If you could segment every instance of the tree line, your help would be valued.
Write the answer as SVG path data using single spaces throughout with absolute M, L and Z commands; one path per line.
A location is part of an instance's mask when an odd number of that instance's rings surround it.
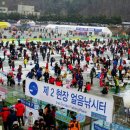
M 11 14 L 0 13 L 0 20 L 5 21 L 12 20 L 16 21 L 20 19 L 26 19 L 24 18 L 36 21 L 50 21 L 63 22 L 67 22 L 82 23 L 92 23 L 107 24 L 121 24 L 122 22 L 122 21 L 121 17 L 117 16 L 110 17 L 104 16 L 89 16 L 89 17 L 78 15 L 69 15 L 65 16 L 61 15 L 50 15 L 52 14 L 47 15 L 43 15 L 39 17 L 38 16 L 30 15 L 25 15 L 27 16 L 17 13 L 9 13 Z

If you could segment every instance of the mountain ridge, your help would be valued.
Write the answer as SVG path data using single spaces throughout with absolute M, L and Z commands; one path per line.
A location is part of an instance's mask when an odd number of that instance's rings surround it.
M 66 16 L 71 15 L 75 15 L 88 16 L 86 17 L 93 16 L 106 16 L 108 17 L 119 16 L 121 17 L 123 21 L 130 21 L 130 10 L 129 6 L 130 4 L 130 0 L 2 0 L 5 1 L 5 6 L 9 8 L 9 10 L 12 10 L 17 9 L 17 5 L 19 4 L 30 5 L 35 6 L 36 11 L 40 11 L 42 15 L 52 14 L 57 15 L 64 15 Z M 0 6 L 2 6 L 1 4 Z

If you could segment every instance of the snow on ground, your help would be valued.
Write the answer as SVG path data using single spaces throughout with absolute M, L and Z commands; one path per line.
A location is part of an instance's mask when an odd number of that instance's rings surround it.
M 24 68 L 23 61 L 23 59 L 22 59 L 15 61 L 15 69 L 14 73 L 15 75 L 17 74 L 17 70 L 19 65 L 22 65 L 23 68 L 22 71 L 23 69 L 22 73 L 23 71 L 22 79 L 26 79 L 26 76 L 29 71 L 34 67 L 34 64 L 33 61 L 30 60 L 29 63 L 28 63 L 26 68 Z M 92 89 L 89 93 L 91 94 L 100 96 L 106 98 L 110 98 L 112 101 L 112 93 L 111 93 L 107 95 L 106 96 L 102 95 L 100 91 L 103 89 L 99 87 L 99 79 L 95 78 L 94 79 L 94 86 L 93 84 Z M 0 78 L 1 76 L 4 80 L 6 85 L 7 80 L 6 75 L 6 74 L 11 71 L 11 70 L 8 65 L 8 59 L 7 56 L 4 62 L 4 69 L 3 73 L 0 69 Z M 94 66 L 92 61 L 90 61 L 90 63 L 88 67 L 87 71 L 83 72 L 83 77 L 85 81 L 84 83 L 85 85 L 86 81 L 90 81 L 89 74 L 92 67 Z M 72 78 L 72 77 L 68 70 L 67 72 L 66 66 L 65 68 L 64 66 L 61 74 L 63 75 L 66 71 L 67 75 L 66 79 L 64 79 L 63 83 L 64 83 L 63 87 L 67 87 L 68 80 L 69 82 Z M 41 67 L 45 67 L 46 65 L 46 61 L 43 62 L 41 55 L 39 53 L 39 64 Z M 57 61 L 60 59 L 60 55 L 58 53 L 57 55 L 55 51 L 54 52 L 53 58 L 54 56 L 56 60 L 56 62 L 60 63 Z M 50 75 L 54 76 L 53 66 L 52 68 L 50 65 L 49 63 L 49 71 Z M 111 60 L 112 58 L 112 56 L 110 51 L 108 50 L 109 51 L 105 52 L 103 56 L 107 57 L 107 55 L 109 55 Z M 0 57 L 4 58 L 3 57 L 3 52 L 4 51 L 0 50 Z M 127 105 L 130 104 L 130 101 L 129 100 L 125 100 L 125 104 Z M 81 66 L 84 66 L 86 62 L 84 61 L 82 61 L 81 64 Z M 130 61 L 126 60 L 127 61 L 127 65 L 129 66 L 130 65 Z M 27 52 L 30 57 L 31 57 L 31 54 L 28 50 Z M 72 91 L 77 91 L 77 89 L 73 88 L 69 88 L 72 89 L 74 90 Z M 91 50 L 93 47 L 94 49 L 93 45 L 90 45 Z M 16 77 L 15 80 L 16 84 L 18 84 Z M 125 82 L 130 82 L 126 79 L 125 78 Z M 97 73 L 101 71 L 96 70 L 97 72 Z M 66 51 L 67 55 L 69 55 L 68 51 L 67 53 Z M 31 66 L 30 63 L 31 62 L 33 63 Z M 45 70 L 46 69 L 43 69 L 43 73 Z M 127 90 L 124 92 L 127 93 Z M 54 67 L 54 62 L 53 65 Z M 126 59 L 126 57 L 124 58 Z M 126 99 L 125 97 L 124 99 Z

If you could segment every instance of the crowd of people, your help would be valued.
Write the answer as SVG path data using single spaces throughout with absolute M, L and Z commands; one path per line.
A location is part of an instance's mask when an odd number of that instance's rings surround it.
M 15 44 L 15 41 L 3 43 L 1 40 L 0 47 L 3 54 L 3 58 L 0 58 L 0 66 L 1 72 L 6 76 L 7 80 L 7 86 L 13 87 L 16 85 L 23 87 L 23 92 L 25 92 L 26 77 L 32 79 L 36 79 L 39 81 L 47 83 L 52 84 L 59 87 L 65 87 L 69 89 L 76 89 L 81 92 L 88 93 L 95 87 L 95 84 L 101 88 L 102 88 L 101 92 L 103 94 L 108 94 L 111 88 L 115 88 L 115 94 L 120 93 L 120 84 L 124 82 L 124 86 L 130 78 L 130 63 L 129 65 L 130 57 L 130 39 L 123 39 L 113 40 L 112 38 L 108 38 L 102 41 L 100 39 L 90 40 L 67 40 L 65 41 L 61 40 L 45 42 L 39 42 L 35 43 L 34 41 L 29 42 L 27 39 L 24 44 L 18 39 L 18 45 Z M 31 111 L 27 119 L 29 127 L 28 130 L 50 130 L 50 127 L 56 129 L 55 114 L 55 107 L 46 106 L 43 111 L 39 111 L 40 119 L 36 120 L 33 119 L 33 114 Z M 23 117 L 25 110 L 24 105 L 19 101 L 14 107 L 16 111 L 9 109 L 5 104 L 3 107 L 1 113 L 5 130 L 6 130 L 9 125 L 9 130 L 22 129 L 17 127 L 26 125 Z M 8 63 L 9 71 L 7 72 L 4 65 L 5 61 Z M 30 69 L 26 76 L 24 73 L 24 69 Z M 1 77 L 0 82 L 5 85 L 5 82 Z M 17 61 L 22 61 L 22 64 L 16 65 L 16 63 L 20 63 Z M 20 114 L 19 111 L 19 106 L 20 108 Z
M 4 130 L 23 130 L 24 126 L 26 126 L 28 130 L 56 130 L 56 124 L 55 115 L 56 109 L 53 105 L 51 108 L 50 104 L 46 105 L 47 106 L 43 109 L 39 109 L 39 115 L 38 119 L 35 119 L 35 117 L 32 112 L 29 112 L 28 116 L 27 114 L 25 119 L 25 112 L 26 108 L 24 104 L 22 103 L 20 99 L 18 99 L 18 102 L 10 108 L 6 106 L 8 105 L 3 105 L 3 107 L 0 113 L 0 114 L 2 117 L 3 122 Z

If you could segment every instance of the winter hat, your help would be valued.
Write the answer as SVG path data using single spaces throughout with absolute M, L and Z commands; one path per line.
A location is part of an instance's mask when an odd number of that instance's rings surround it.
M 18 121 L 14 121 L 13 124 L 14 125 L 19 125 Z

